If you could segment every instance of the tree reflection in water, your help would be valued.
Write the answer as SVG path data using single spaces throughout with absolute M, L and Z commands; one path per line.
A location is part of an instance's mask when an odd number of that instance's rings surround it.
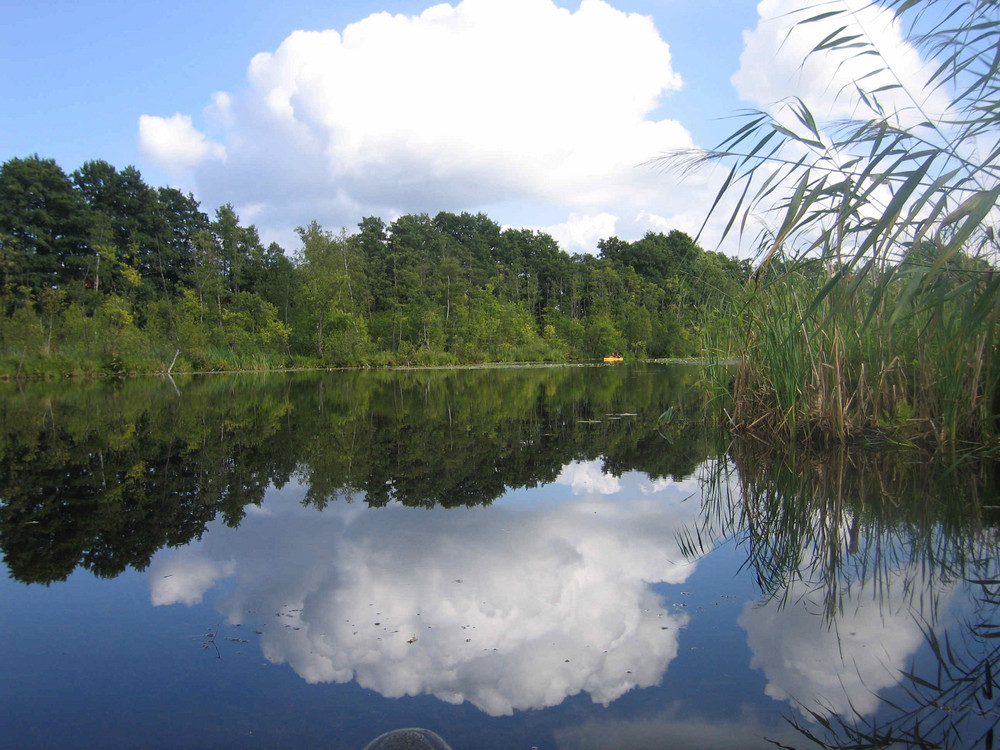
M 200 539 L 207 523 L 220 515 L 229 526 L 238 526 L 248 507 L 261 505 L 268 487 L 280 488 L 294 480 L 308 486 L 305 502 L 320 509 L 332 501 L 362 497 L 370 507 L 396 502 L 419 507 L 488 505 L 509 489 L 552 483 L 567 462 L 600 458 L 607 473 L 640 470 L 652 478 L 689 476 L 709 451 L 706 432 L 699 420 L 688 421 L 680 447 L 666 452 L 655 428 L 656 417 L 670 404 L 693 416 L 697 401 L 685 406 L 686 393 L 698 374 L 694 368 L 637 365 L 623 368 L 556 367 L 466 370 L 381 371 L 178 379 L 179 390 L 152 378 L 114 383 L 4 385 L 0 407 L 0 543 L 11 577 L 30 584 L 64 580 L 78 565 L 102 577 L 114 577 L 129 567 L 143 570 L 158 549 Z

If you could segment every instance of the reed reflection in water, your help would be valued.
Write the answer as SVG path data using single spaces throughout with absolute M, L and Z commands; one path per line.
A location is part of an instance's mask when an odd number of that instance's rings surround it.
M 845 451 L 821 454 L 769 451 L 749 440 L 732 443 L 728 460 L 716 464 L 705 485 L 704 512 L 699 529 L 681 543 L 692 554 L 713 540 L 733 536 L 745 551 L 746 567 L 755 577 L 764 596 L 759 604 L 746 606 L 740 618 L 754 654 L 752 665 L 766 673 L 769 696 L 790 702 L 799 712 L 793 723 L 806 738 L 825 747 L 881 747 L 893 744 L 916 747 L 993 747 L 993 730 L 1000 717 L 995 680 L 1000 638 L 996 463 L 968 461 L 942 464 L 902 452 Z M 886 701 L 886 688 L 902 686 Z

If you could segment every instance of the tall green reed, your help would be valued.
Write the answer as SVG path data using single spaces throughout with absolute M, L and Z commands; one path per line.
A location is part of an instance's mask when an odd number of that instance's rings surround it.
M 757 245 L 758 274 L 737 307 L 741 323 L 731 342 L 717 350 L 718 359 L 739 362 L 720 402 L 734 427 L 839 443 L 879 430 L 896 439 L 954 449 L 966 442 L 997 448 L 997 319 L 1000 314 L 1000 277 L 993 268 L 999 250 L 996 228 L 1000 182 L 1000 3 L 990 0 L 886 0 L 880 5 L 907 27 L 909 40 L 938 63 L 920 91 L 910 89 L 867 31 L 855 4 L 833 0 L 801 10 L 795 17 L 794 33 L 818 33 L 810 55 L 841 54 L 841 60 L 869 60 L 871 68 L 854 82 L 859 119 L 821 124 L 804 101 L 793 100 L 777 115 L 756 111 L 714 151 L 681 151 L 667 158 L 674 165 L 691 169 L 710 162 L 726 164 L 730 169 L 709 214 L 731 207 L 724 233 L 746 231 L 763 215 L 771 224 Z M 934 114 L 925 105 L 928 92 L 948 96 L 949 106 Z
M 835 286 L 816 303 L 828 276 L 817 260 L 783 262 L 783 270 L 755 288 L 734 312 L 728 331 L 715 331 L 705 344 L 715 354 L 709 373 L 725 422 L 739 430 L 762 432 L 826 443 L 864 439 L 958 447 L 964 443 L 989 446 L 996 444 L 997 426 L 995 417 L 998 380 L 997 324 L 1000 313 L 999 275 L 989 269 L 948 267 L 934 272 L 926 265 L 899 266 L 864 279 L 852 289 L 846 284 Z M 920 286 L 915 290 L 908 289 L 916 277 Z

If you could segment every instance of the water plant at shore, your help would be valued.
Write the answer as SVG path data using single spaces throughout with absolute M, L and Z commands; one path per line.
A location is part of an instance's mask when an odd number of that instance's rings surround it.
M 888 0 L 880 5 L 831 1 L 795 13 L 790 34 L 818 33 L 807 57 L 826 57 L 833 67 L 867 60 L 869 67 L 843 95 L 853 97 L 861 117 L 822 124 L 803 100 L 788 101 L 779 113 L 751 112 L 743 125 L 713 151 L 686 151 L 668 156 L 668 163 L 688 169 L 712 162 L 730 167 L 711 212 L 729 208 L 726 231 L 743 231 L 761 218 L 770 225 L 758 237 L 757 271 L 743 299 L 734 300 L 734 320 L 729 330 L 711 340 L 718 363 L 737 362 L 736 368 L 717 366 L 712 372 L 723 420 L 740 430 L 832 443 L 876 433 L 883 438 L 954 448 L 967 444 L 996 446 L 1000 366 L 997 356 L 1000 278 L 994 267 L 997 254 L 997 202 L 1000 195 L 1000 4 L 994 1 Z M 882 13 L 893 13 L 907 40 L 934 60 L 924 83 L 915 90 L 869 33 L 869 25 Z

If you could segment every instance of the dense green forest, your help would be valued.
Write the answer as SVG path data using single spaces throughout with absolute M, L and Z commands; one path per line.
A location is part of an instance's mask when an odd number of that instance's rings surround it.
M 150 187 L 133 166 L 120 171 L 103 160 L 88 161 L 69 175 L 54 161 L 35 156 L 7 160 L 0 168 L 0 374 L 24 377 L 69 374 L 402 364 L 448 364 L 499 361 L 559 361 L 594 358 L 617 350 L 635 357 L 689 356 L 700 352 L 700 329 L 747 278 L 750 264 L 702 249 L 685 233 L 651 234 L 631 243 L 612 236 L 599 242 L 599 255 L 569 255 L 546 233 L 503 227 L 483 214 L 402 215 L 389 224 L 377 217 L 363 217 L 355 232 L 328 230 L 315 221 L 297 229 L 300 247 L 264 246 L 254 225 L 244 225 L 230 203 L 207 215 L 193 196 L 169 187 Z

